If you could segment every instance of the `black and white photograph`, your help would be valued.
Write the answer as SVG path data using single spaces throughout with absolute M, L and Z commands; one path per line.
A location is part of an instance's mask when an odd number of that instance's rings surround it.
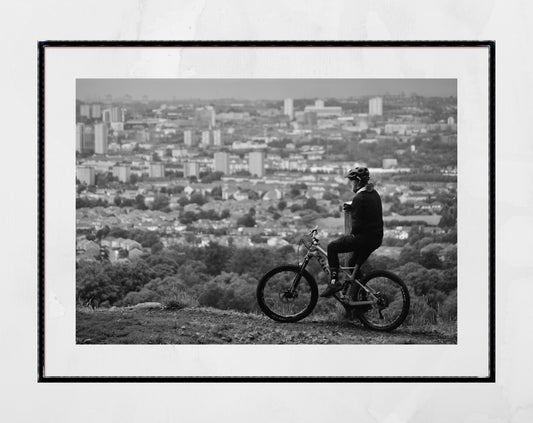
M 477 42 L 466 48 L 449 45 L 353 45 L 343 48 L 273 44 L 235 47 L 208 44 L 122 45 L 57 42 L 44 47 L 43 106 L 44 209 L 41 350 L 43 380 L 52 377 L 156 377 L 179 381 L 194 378 L 302 378 L 388 381 L 401 377 L 416 380 L 491 380 L 494 376 L 491 252 L 491 161 L 489 50 Z
M 76 79 L 76 133 L 71 136 L 76 149 L 76 344 L 457 344 L 457 79 L 390 79 Z

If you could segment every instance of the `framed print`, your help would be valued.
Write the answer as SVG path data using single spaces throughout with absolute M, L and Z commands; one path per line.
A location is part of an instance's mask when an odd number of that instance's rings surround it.
M 495 44 L 489 41 L 435 42 L 91 42 L 50 41 L 39 43 L 39 380 L 43 382 L 71 381 L 220 382 L 491 382 L 495 381 L 494 284 L 494 95 Z

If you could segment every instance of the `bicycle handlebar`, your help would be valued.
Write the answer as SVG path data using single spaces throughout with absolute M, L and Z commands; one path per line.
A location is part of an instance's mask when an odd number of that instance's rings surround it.
M 308 233 L 311 235 L 316 235 L 318 232 L 318 226 L 316 226 Z

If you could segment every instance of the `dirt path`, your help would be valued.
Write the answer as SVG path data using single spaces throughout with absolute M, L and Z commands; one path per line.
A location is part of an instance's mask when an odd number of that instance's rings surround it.
M 341 321 L 322 321 L 310 318 L 297 323 L 281 324 L 262 316 L 210 309 L 185 309 L 177 311 L 153 310 L 130 310 L 121 309 L 113 311 L 106 310 L 98 311 L 77 310 L 76 333 L 77 343 L 82 344 L 453 344 L 457 342 L 457 336 L 433 330 L 424 330 L 401 326 L 391 333 L 373 332 L 363 327 L 359 322 Z

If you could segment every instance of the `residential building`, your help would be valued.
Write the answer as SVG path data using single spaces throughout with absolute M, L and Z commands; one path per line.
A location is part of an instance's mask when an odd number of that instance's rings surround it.
M 210 144 L 210 131 L 202 131 L 202 140 L 201 142 L 202 146 L 209 146 Z
M 229 154 L 224 152 L 216 152 L 214 155 L 214 167 L 215 171 L 219 171 L 224 173 L 226 175 L 230 174 L 229 169 Z
M 249 152 L 249 171 L 252 176 L 256 176 L 260 178 L 264 176 L 265 172 L 264 171 L 264 167 L 265 153 L 261 151 L 262 152 Z
M 91 117 L 93 118 L 100 119 L 102 115 L 101 106 L 100 104 L 92 104 L 91 107 Z
M 385 130 L 384 130 L 386 134 L 392 134 L 405 135 L 410 128 L 407 124 L 400 124 L 396 123 L 392 124 L 390 123 L 385 125 Z
M 213 145 L 217 146 L 221 146 L 223 145 L 221 136 L 221 132 L 218 128 L 217 130 L 214 130 L 212 136 L 213 134 Z
M 79 183 L 83 183 L 87 185 L 94 185 L 95 183 L 95 171 L 93 167 L 87 166 L 77 166 L 76 169 L 76 178 L 81 182 Z
M 284 100 L 284 114 L 288 116 L 291 120 L 294 119 L 294 112 L 293 103 L 293 99 L 289 98 L 288 98 Z
M 85 125 L 83 126 L 82 145 L 82 152 L 84 153 L 88 153 L 90 154 L 95 152 L 95 139 L 94 128 L 91 126 Z
M 110 122 L 110 126 L 113 131 L 121 132 L 124 131 L 124 122 Z
M 106 122 L 111 122 L 111 109 L 104 109 L 102 112 L 102 121 L 108 123 Z
M 80 116 L 86 117 L 89 118 L 91 117 L 91 106 L 88 104 L 81 104 L 80 107 Z
M 149 172 L 149 177 L 152 178 L 164 178 L 165 176 L 165 165 L 162 163 L 154 162 L 156 163 L 150 163 Z
M 385 169 L 389 169 L 394 168 L 398 166 L 398 162 L 396 158 L 384 158 L 382 162 L 382 167 Z
M 117 165 L 112 168 L 113 177 L 114 176 L 118 178 L 120 182 L 126 183 L 130 181 L 131 170 L 131 166 L 128 164 L 120 164 L 122 165 Z
M 192 146 L 193 144 L 193 135 L 191 130 L 186 130 L 183 132 L 184 138 L 184 144 L 188 146 Z
M 112 107 L 110 111 L 110 122 L 124 122 L 125 118 L 126 110 L 122 108 L 118 107 Z
M 172 157 L 183 157 L 187 156 L 188 152 L 186 149 L 172 149 Z
M 84 124 L 82 123 L 77 123 L 76 126 L 76 151 L 81 153 L 83 149 L 83 144 Z
M 107 154 L 108 150 L 108 134 L 107 125 L 104 123 L 98 123 L 94 125 L 94 136 L 95 154 Z
M 273 189 L 266 192 L 262 199 L 266 201 L 271 200 L 281 200 L 279 199 L 283 198 L 283 194 L 280 190 L 276 188 L 277 189 Z
M 369 115 L 382 116 L 383 114 L 383 101 L 381 97 L 374 97 L 369 100 Z
M 195 119 L 198 124 L 206 126 L 211 127 L 215 126 L 216 120 L 216 114 L 214 108 L 211 106 L 204 106 L 206 107 L 197 108 L 195 111 Z
M 369 115 L 365 113 L 359 113 L 354 116 L 354 120 L 355 126 L 359 128 L 359 130 L 363 131 L 368 129 L 369 127 Z
M 330 107 L 328 106 L 319 107 L 315 105 L 316 106 L 306 106 L 304 109 L 304 114 L 315 113 L 317 118 L 328 117 L 337 117 L 342 115 L 342 108 L 335 106 Z
M 199 163 L 195 162 L 187 162 L 185 163 L 184 164 L 184 177 L 191 177 L 193 176 L 197 178 L 199 177 L 200 170 L 200 166 Z

